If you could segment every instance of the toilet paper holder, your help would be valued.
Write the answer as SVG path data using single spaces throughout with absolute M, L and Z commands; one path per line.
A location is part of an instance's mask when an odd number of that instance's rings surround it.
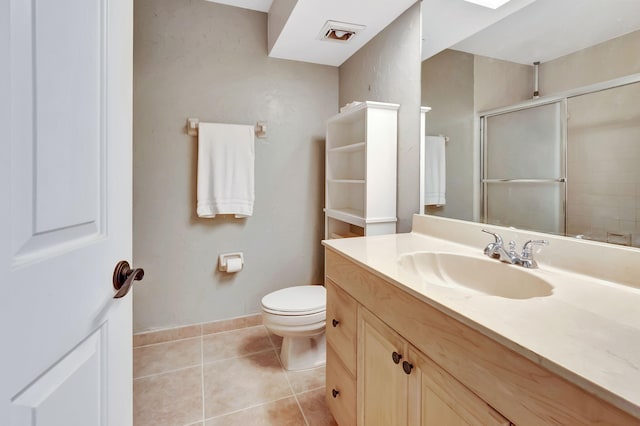
M 223 272 L 228 272 L 228 260 L 233 259 L 239 259 L 241 263 L 241 267 L 245 266 L 244 265 L 244 258 L 242 252 L 236 252 L 232 253 L 225 253 L 219 255 L 218 264 L 219 270 Z M 238 271 L 233 271 L 236 272 Z

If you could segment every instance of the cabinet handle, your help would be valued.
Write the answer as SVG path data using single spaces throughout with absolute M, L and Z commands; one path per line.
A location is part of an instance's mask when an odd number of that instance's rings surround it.
M 338 326 L 340 322 L 339 320 L 333 319 L 332 321 L 332 325 L 334 328 Z
M 331 392 L 334 399 L 335 398 L 339 395 L 340 392 L 338 390 L 334 389 L 333 388 Z
M 392 354 L 392 359 L 395 364 L 399 364 L 401 359 L 402 359 L 402 355 L 394 351 Z
M 413 365 L 410 363 L 406 361 L 404 361 L 402 365 L 404 372 L 408 375 L 410 374 L 413 368 Z

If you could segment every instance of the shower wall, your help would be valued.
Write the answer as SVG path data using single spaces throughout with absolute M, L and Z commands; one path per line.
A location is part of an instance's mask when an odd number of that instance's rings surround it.
M 590 239 L 640 247 L 640 102 L 640 83 L 568 99 L 568 160 L 567 234 L 572 235 L 583 235 Z

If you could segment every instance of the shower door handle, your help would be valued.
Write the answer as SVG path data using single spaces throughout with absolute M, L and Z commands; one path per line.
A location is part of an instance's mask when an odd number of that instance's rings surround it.
M 113 285 L 117 292 L 114 296 L 115 299 L 124 297 L 129 291 L 134 280 L 142 280 L 144 276 L 144 270 L 141 268 L 131 269 L 131 268 L 128 262 L 123 260 L 123 261 L 118 262 L 114 270 L 113 279 Z

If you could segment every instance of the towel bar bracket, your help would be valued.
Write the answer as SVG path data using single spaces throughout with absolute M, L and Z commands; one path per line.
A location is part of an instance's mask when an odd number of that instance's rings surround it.
M 189 136 L 198 136 L 199 119 L 195 118 L 188 118 L 187 121 L 187 132 Z

